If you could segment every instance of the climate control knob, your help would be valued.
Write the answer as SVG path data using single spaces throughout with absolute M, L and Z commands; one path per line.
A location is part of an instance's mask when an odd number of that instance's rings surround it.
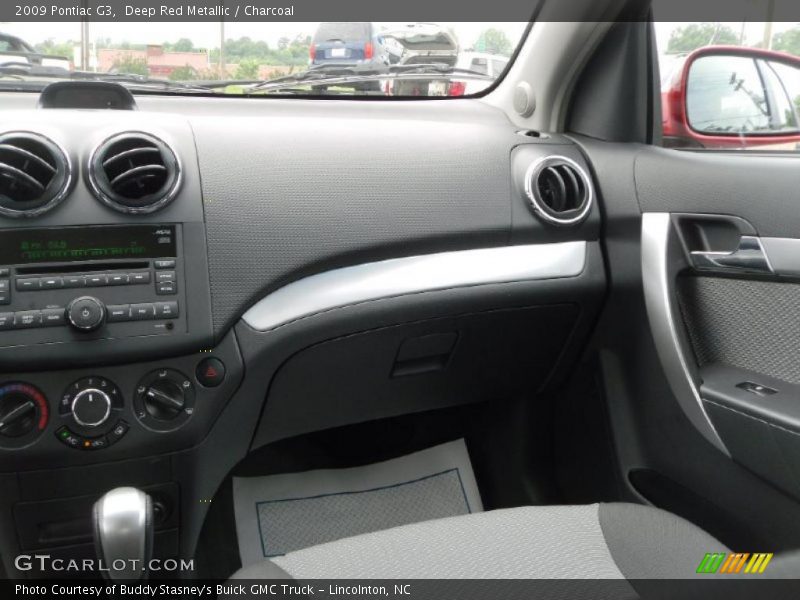
M 93 388 L 86 388 L 77 393 L 72 400 L 71 412 L 73 417 L 78 424 L 87 427 L 98 427 L 108 420 L 112 406 L 112 402 L 109 395 L 99 389 Z
M 149 429 L 156 431 L 172 431 L 182 426 L 191 416 L 194 412 L 195 402 L 195 392 L 194 387 L 190 379 L 180 372 L 172 369 L 162 369 L 148 374 L 139 382 L 134 399 L 134 413 L 141 423 Z
M 48 403 L 44 395 L 35 387 L 27 383 L 13 382 L 0 386 L 0 447 L 22 447 L 32 442 L 45 428 L 48 418 Z
M 105 306 L 99 299 L 89 296 L 84 296 L 72 300 L 66 308 L 67 318 L 71 326 L 80 331 L 88 332 L 99 328 L 105 320 L 106 314 Z
M 145 393 L 144 402 L 145 407 L 149 414 L 157 419 L 164 420 L 171 420 L 180 414 L 184 407 L 185 403 L 185 398 L 183 390 L 178 382 L 166 379 L 156 381 L 148 387 Z

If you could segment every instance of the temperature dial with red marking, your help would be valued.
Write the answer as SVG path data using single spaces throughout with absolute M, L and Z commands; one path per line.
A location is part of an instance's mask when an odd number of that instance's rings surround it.
M 0 386 L 0 447 L 14 448 L 28 445 L 46 428 L 49 415 L 47 399 L 41 391 L 31 384 L 20 382 L 11 382 Z

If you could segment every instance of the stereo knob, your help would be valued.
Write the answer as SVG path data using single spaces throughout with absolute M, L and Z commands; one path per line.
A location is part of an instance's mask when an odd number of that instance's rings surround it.
M 96 427 L 101 425 L 108 419 L 112 406 L 111 398 L 104 392 L 95 388 L 87 388 L 76 394 L 72 402 L 71 410 L 73 417 L 77 423 L 86 427 Z
M 66 310 L 69 323 L 75 328 L 81 331 L 87 332 L 92 331 L 100 327 L 103 323 L 106 316 L 106 312 L 104 304 L 96 298 L 88 296 L 84 296 L 75 299 L 69 303 Z

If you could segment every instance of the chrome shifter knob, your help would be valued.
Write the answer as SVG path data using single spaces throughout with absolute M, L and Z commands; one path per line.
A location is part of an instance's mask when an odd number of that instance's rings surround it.
M 131 487 L 121 487 L 108 492 L 97 501 L 93 508 L 94 541 L 97 555 L 105 568 L 104 574 L 111 580 L 143 580 L 147 578 L 147 570 L 152 554 L 153 530 L 153 515 L 151 498 L 141 490 Z

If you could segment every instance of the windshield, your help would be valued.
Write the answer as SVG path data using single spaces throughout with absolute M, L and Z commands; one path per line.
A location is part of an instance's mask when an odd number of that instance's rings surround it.
M 336 96 L 454 97 L 480 94 L 502 76 L 524 34 L 528 23 L 433 23 L 421 22 L 393 23 L 349 22 L 289 23 L 245 22 L 126 23 L 104 22 L 78 23 L 21 22 L 1 24 L 0 36 L 6 53 L 0 56 L 0 89 L 35 91 L 56 80 L 110 80 L 129 87 L 133 93 L 143 92 L 168 94 L 205 93 L 244 96 L 278 95 L 313 96 L 319 95 Z

